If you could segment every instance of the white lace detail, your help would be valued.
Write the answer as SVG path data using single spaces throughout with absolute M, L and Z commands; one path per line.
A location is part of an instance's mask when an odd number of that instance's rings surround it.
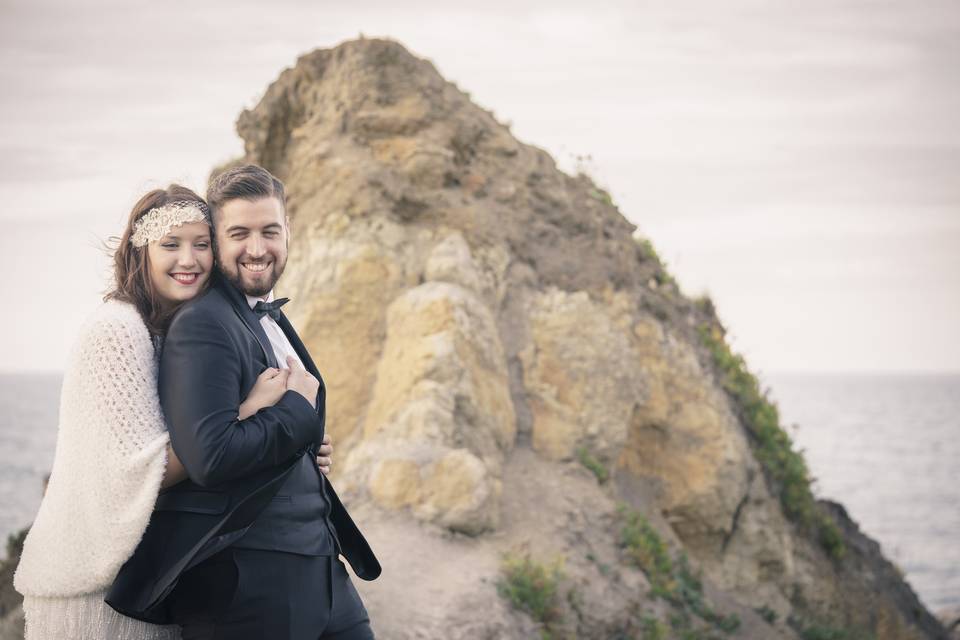
M 176 625 L 160 626 L 147 623 L 121 615 L 104 602 L 105 591 L 66 598 L 50 598 L 27 596 L 24 600 L 25 640 L 181 640 L 180 627 Z
M 163 238 L 174 227 L 193 222 L 209 222 L 202 203 L 194 201 L 175 201 L 162 206 L 151 209 L 136 222 L 130 240 L 131 244 L 136 247 L 140 247 Z

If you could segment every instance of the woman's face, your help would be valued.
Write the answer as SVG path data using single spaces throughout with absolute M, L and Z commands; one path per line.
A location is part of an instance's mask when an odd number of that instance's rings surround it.
M 174 227 L 168 234 L 159 240 L 148 244 L 149 274 L 154 289 L 165 305 L 179 304 L 196 296 L 209 278 L 213 267 L 210 227 L 204 222 L 193 222 Z

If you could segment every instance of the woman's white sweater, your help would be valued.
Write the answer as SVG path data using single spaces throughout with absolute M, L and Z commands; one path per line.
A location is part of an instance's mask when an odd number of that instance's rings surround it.
M 105 591 L 134 550 L 146 529 L 165 471 L 168 436 L 157 394 L 157 362 L 149 333 L 137 310 L 128 303 L 108 301 L 84 324 L 67 365 L 62 387 L 56 451 L 49 483 L 36 518 L 26 538 L 13 583 L 23 596 L 28 638 L 64 637 L 75 638 L 176 638 L 174 629 L 149 625 L 118 615 L 101 600 Z

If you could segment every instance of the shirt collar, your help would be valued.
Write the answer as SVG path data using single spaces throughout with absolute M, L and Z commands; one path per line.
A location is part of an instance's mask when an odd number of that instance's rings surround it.
M 253 309 L 257 303 L 262 301 L 267 302 L 272 302 L 274 298 L 272 289 L 265 297 L 257 297 L 251 296 L 244 294 L 250 308 Z

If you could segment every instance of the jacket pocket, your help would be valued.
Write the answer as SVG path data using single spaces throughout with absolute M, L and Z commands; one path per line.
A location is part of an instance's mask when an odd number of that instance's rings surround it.
M 225 513 L 230 501 L 228 494 L 218 492 L 196 491 L 183 491 L 181 492 L 170 492 L 162 494 L 158 497 L 155 507 L 157 511 L 175 511 L 215 515 Z

